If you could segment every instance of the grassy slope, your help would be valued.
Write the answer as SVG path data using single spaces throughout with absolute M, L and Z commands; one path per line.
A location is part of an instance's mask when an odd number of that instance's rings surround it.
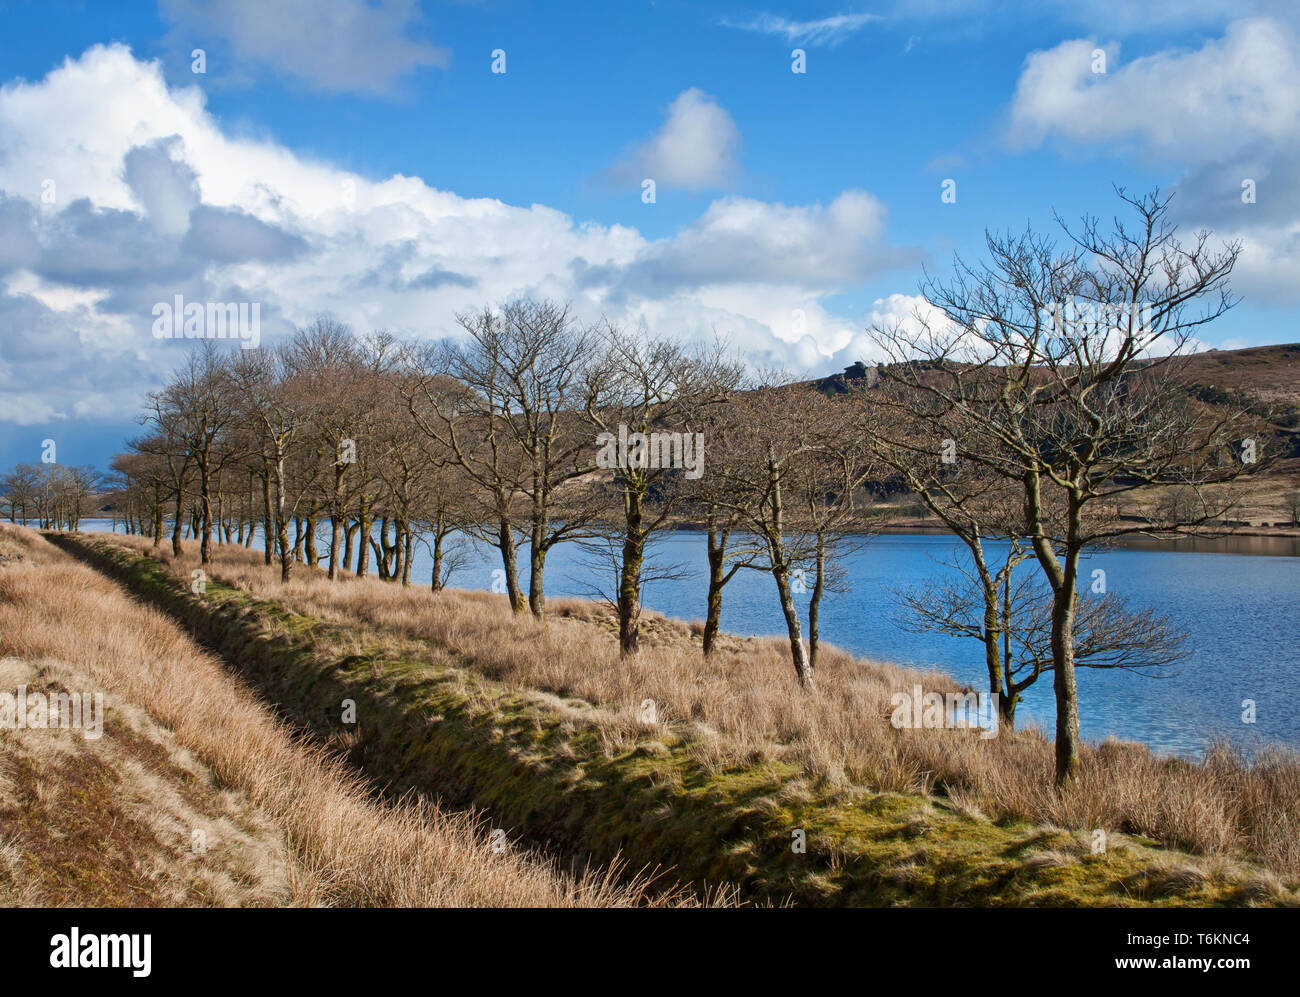
M 708 774 L 681 736 L 645 736 L 629 749 L 609 745 L 593 718 L 599 707 L 546 694 L 513 692 L 429 644 L 312 619 L 208 579 L 206 594 L 198 597 L 157 562 L 116 545 L 63 536 L 55 538 L 184 621 L 198 638 L 217 649 L 292 719 L 325 740 L 348 747 L 360 766 L 399 793 L 414 790 L 484 807 L 509 835 L 541 840 L 606 861 L 619 854 L 633 866 L 671 865 L 686 882 L 738 884 L 750 899 L 823 905 L 959 904 L 968 905 L 1204 905 L 1292 902 L 1226 863 L 1202 860 L 1114 834 L 1105 853 L 1093 855 L 1080 835 L 1017 823 L 993 823 L 917 796 L 818 790 L 788 766 L 771 762 Z M 357 727 L 340 723 L 345 698 L 357 702 Z M 804 832 L 808 848 L 801 855 L 790 846 L 796 829 Z M 350 643 L 356 652 L 342 656 L 332 649 Z
M 238 677 L 192 640 L 177 621 L 131 597 L 122 586 L 29 531 L 0 524 L 0 691 L 26 685 L 29 690 L 103 691 L 107 714 L 100 739 L 86 739 L 76 730 L 0 730 L 0 905 L 41 906 L 314 905 L 348 906 L 620 906 L 691 903 L 690 896 L 644 894 L 644 884 L 603 867 L 577 876 L 543 856 L 513 848 L 498 854 L 475 815 L 446 812 L 418 801 L 385 804 L 351 767 L 292 735 Z M 192 851 L 193 831 L 202 829 L 205 847 Z
M 169 730 L 139 705 L 105 690 L 80 663 L 48 657 L 30 659 L 4 655 L 0 660 L 0 690 L 52 696 L 62 693 L 100 694 L 105 711 L 98 737 L 69 729 L 0 729 L 0 906 L 278 906 L 291 902 L 290 879 L 301 873 L 279 827 L 238 788 L 226 785 Z M 23 559 L 19 550 L 4 550 L 6 563 Z

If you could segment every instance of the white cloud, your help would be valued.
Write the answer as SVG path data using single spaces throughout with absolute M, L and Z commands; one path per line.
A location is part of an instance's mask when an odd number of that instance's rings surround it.
M 1081 144 L 1133 139 L 1148 154 L 1200 163 L 1238 151 L 1258 141 L 1275 141 L 1293 138 L 1300 120 L 1300 55 L 1293 32 L 1281 22 L 1262 18 L 1238 21 L 1229 26 L 1222 39 L 1209 41 L 1199 49 L 1162 51 L 1118 66 L 1118 46 L 1108 46 L 1107 73 L 1092 72 L 1092 51 L 1100 46 L 1092 39 L 1073 40 L 1028 56 L 1011 104 L 1009 139 L 1016 146 L 1037 145 L 1053 135 Z
M 771 360 L 819 368 L 861 323 L 829 313 L 822 301 L 914 256 L 885 242 L 885 209 L 869 192 L 849 190 L 825 205 L 780 205 L 743 198 L 720 199 L 672 239 L 650 240 L 628 226 L 581 223 L 547 205 L 514 206 L 492 198 L 465 198 L 402 174 L 375 181 L 298 155 L 272 141 L 232 137 L 221 130 L 196 88 L 167 88 L 158 65 L 139 61 L 122 45 L 94 47 L 38 80 L 0 86 L 0 392 L 7 413 L 78 414 L 78 399 L 92 398 L 99 418 L 130 418 L 144 394 L 179 360 L 187 344 L 152 339 L 152 305 L 181 293 L 187 300 L 261 303 L 264 343 L 325 311 L 363 331 L 382 327 L 400 335 L 452 335 L 457 311 L 530 293 L 572 300 L 579 315 L 637 324 L 686 338 L 728 333 L 738 349 Z M 55 204 L 40 204 L 41 181 L 56 180 Z M 801 333 L 789 321 L 794 308 L 807 314 Z M 36 384 L 43 405 L 26 404 Z
M 845 191 L 828 205 L 786 205 L 733 196 L 714 201 L 700 218 L 671 238 L 644 245 L 633 259 L 584 273 L 587 283 L 616 283 L 625 289 L 648 293 L 686 287 L 708 287 L 762 284 L 774 287 L 841 290 L 867 278 L 872 272 L 916 259 L 916 252 L 883 245 L 886 210 L 879 200 L 864 190 Z
M 628 152 L 607 171 L 607 178 L 614 182 L 639 184 L 645 179 L 653 179 L 657 186 L 673 187 L 694 191 L 722 186 L 735 175 L 738 169 L 736 157 L 740 147 L 740 133 L 733 119 L 712 97 L 697 88 L 690 88 L 680 93 L 669 106 L 664 124 L 651 137 Z
M 251 70 L 272 70 L 319 90 L 376 94 L 390 91 L 399 77 L 424 66 L 446 67 L 450 61 L 449 51 L 408 36 L 421 15 L 415 0 L 331 0 L 327 3 L 305 0 L 162 0 L 159 11 L 173 26 L 172 36 L 195 48 L 225 47 L 234 65 L 223 67 L 222 52 L 214 52 L 206 70 L 216 79 L 248 77 Z
M 1117 45 L 1108 45 L 1108 73 L 1091 72 L 1094 39 L 1072 40 L 1028 56 L 1010 106 L 1007 139 L 1012 148 L 1032 147 L 1049 141 L 1108 154 L 1126 151 L 1163 168 L 1171 164 L 1186 170 L 1174 186 L 1176 219 L 1188 228 L 1211 228 L 1218 239 L 1240 239 L 1243 249 L 1233 285 L 1248 296 L 1274 301 L 1295 301 L 1300 295 L 1300 36 L 1286 21 L 1273 18 L 1247 18 L 1229 24 L 1221 38 L 1207 40 L 1200 48 L 1164 50 L 1121 64 Z M 1255 202 L 1243 201 L 1243 181 L 1254 181 Z

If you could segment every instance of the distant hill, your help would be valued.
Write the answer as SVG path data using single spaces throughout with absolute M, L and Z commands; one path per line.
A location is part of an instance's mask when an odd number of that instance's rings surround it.
M 1242 392 L 1261 402 L 1300 407 L 1300 343 L 1254 347 L 1237 350 L 1211 350 L 1186 357 L 1185 369 L 1194 383 L 1207 388 Z
M 1268 420 L 1277 432 L 1275 460 L 1252 481 L 1248 496 L 1243 494 L 1242 519 L 1258 533 L 1292 532 L 1300 509 L 1300 342 L 1232 350 L 1211 350 L 1183 357 L 1179 361 L 1191 395 L 1208 405 L 1231 404 L 1249 409 Z M 836 374 L 806 382 L 810 388 L 832 395 L 874 384 L 883 368 L 859 362 Z M 1127 512 L 1139 513 L 1144 505 L 1160 501 L 1164 490 L 1155 486 L 1135 494 Z M 915 514 L 899 521 L 902 526 L 924 525 L 928 519 L 921 508 Z
M 1256 402 L 1296 409 L 1300 416 L 1300 343 L 1253 347 L 1237 350 L 1211 350 L 1189 355 L 1182 360 L 1183 368 L 1191 383 L 1210 392 L 1239 392 Z M 808 383 L 825 393 L 842 393 L 854 386 L 872 383 L 878 369 L 859 361 L 843 371 Z

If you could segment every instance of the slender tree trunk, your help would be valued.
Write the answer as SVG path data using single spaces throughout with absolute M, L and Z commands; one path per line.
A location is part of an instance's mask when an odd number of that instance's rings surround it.
M 183 555 L 182 532 L 184 524 L 183 503 L 183 488 L 177 487 L 176 496 L 172 540 L 173 557 L 179 557 Z
M 719 631 L 723 589 L 725 582 L 725 570 L 726 550 L 729 530 L 719 530 L 711 520 L 708 525 L 707 540 L 707 553 L 709 569 L 706 618 L 703 635 L 703 655 L 707 658 L 714 652 Z
M 789 568 L 784 551 L 782 481 L 782 468 L 769 456 L 768 467 L 771 513 L 771 525 L 766 536 L 772 573 L 777 586 L 780 603 L 786 621 L 794 669 L 800 685 L 807 689 L 812 687 L 812 673 L 806 650 L 802 639 L 801 626 L 789 583 Z
M 1012 674 L 1011 630 L 1012 620 L 1011 587 L 1012 573 L 1008 569 L 1003 580 L 1003 593 L 1001 634 L 1003 658 L 1000 672 L 1006 691 L 999 701 L 1002 721 L 1009 729 L 1014 729 L 1016 708 L 1019 700 L 1019 691 L 1015 686 Z
M 824 581 L 826 566 L 825 536 L 820 531 L 815 538 L 815 566 L 816 576 L 809 606 L 809 637 L 808 642 L 809 652 L 808 663 L 810 671 L 816 668 L 819 649 L 819 619 L 820 603 L 825 590 Z
M 410 587 L 413 536 L 409 523 L 403 523 L 403 545 L 401 555 L 402 560 L 401 571 L 401 583 L 403 587 Z
M 501 517 L 499 521 L 497 546 L 501 554 L 508 598 L 513 612 L 520 613 L 524 612 L 525 601 L 519 585 L 517 551 L 512 528 L 508 518 Z
M 201 492 L 200 490 L 201 521 L 202 536 L 200 549 L 201 563 L 208 566 L 212 561 L 212 510 L 210 473 L 206 457 L 199 462 Z
M 345 517 L 344 524 L 344 547 L 340 570 L 350 570 L 352 563 L 352 553 L 354 540 L 358 527 L 356 520 L 348 521 Z
M 1079 768 L 1080 730 L 1077 684 L 1074 665 L 1074 624 L 1076 608 L 1076 575 L 1077 553 L 1067 553 L 1065 568 L 1066 582 L 1055 594 L 1053 602 L 1051 642 L 1053 651 L 1054 687 L 1056 702 L 1056 732 L 1055 736 L 1056 784 L 1061 785 L 1077 780 Z
M 164 526 L 164 512 L 160 494 L 159 496 L 156 491 L 153 506 L 153 547 L 156 548 L 160 547 L 162 534 Z
M 358 546 L 356 573 L 356 577 L 367 577 L 369 568 L 369 557 L 371 541 L 370 533 L 372 526 L 372 521 L 369 517 L 370 509 L 366 500 L 363 496 L 359 503 L 358 528 L 357 542 Z
M 285 513 L 286 502 L 284 457 L 280 456 L 276 462 L 276 508 L 275 517 L 281 568 L 281 579 L 282 583 L 290 580 L 296 547 L 291 552 L 288 546 L 288 526 Z
M 331 529 L 331 540 L 328 571 L 328 579 L 333 580 L 337 579 L 341 553 L 340 546 L 342 541 L 343 531 L 342 519 L 338 514 L 330 515 Z
M 435 521 L 433 556 L 433 570 L 431 582 L 431 590 L 436 593 L 442 590 L 442 573 L 444 533 L 443 529 L 444 517 L 440 510 Z
M 317 566 L 319 557 L 316 539 L 317 523 L 316 513 L 314 509 L 308 516 L 306 520 L 305 547 L 304 547 L 307 564 L 313 567 Z
M 643 530 L 642 495 L 635 487 L 626 487 L 625 492 L 625 529 L 617 604 L 619 623 L 620 657 L 630 657 L 639 652 L 639 593 L 644 556 L 645 538 Z
M 802 638 L 801 625 L 789 583 L 788 568 L 782 561 L 778 560 L 773 568 L 772 573 L 776 583 L 782 611 L 786 622 L 794 669 L 800 685 L 806 688 L 811 688 L 813 684 L 812 670 Z
M 329 580 L 335 580 L 341 567 L 346 567 L 347 563 L 345 556 L 340 563 L 340 542 L 342 538 L 344 514 L 341 498 L 342 492 L 342 481 L 347 466 L 336 459 L 334 467 L 334 487 L 330 503 L 331 515 L 331 536 L 330 559 L 328 574 Z
M 544 573 L 546 553 L 544 542 L 546 530 L 546 520 L 544 514 L 535 514 L 533 523 L 530 550 L 530 583 L 528 599 L 530 610 L 536 619 L 543 620 L 545 615 Z
M 275 534 L 273 519 L 273 511 L 271 497 L 270 474 L 269 468 L 262 478 L 262 486 L 264 506 L 264 563 L 269 566 L 272 562 L 274 539 Z

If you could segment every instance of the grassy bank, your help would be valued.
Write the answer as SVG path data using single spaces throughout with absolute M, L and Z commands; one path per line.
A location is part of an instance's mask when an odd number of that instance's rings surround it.
M 27 530 L 0 525 L 0 691 L 98 690 L 107 706 L 101 736 L 90 740 L 77 730 L 0 729 L 0 904 L 98 906 L 102 905 L 581 906 L 635 905 L 646 900 L 642 883 L 615 880 L 606 870 L 575 876 L 540 855 L 494 849 L 490 829 L 468 815 L 450 813 L 419 801 L 383 805 L 351 768 L 293 735 L 244 684 L 162 612 L 136 602 L 117 584 Z
M 581 604 L 565 604 L 549 626 L 510 617 L 502 600 L 473 593 L 431 593 L 360 579 L 331 584 L 311 573 L 283 588 L 244 550 L 222 549 L 201 595 L 190 591 L 191 560 L 149 557 L 139 542 L 59 538 L 184 622 L 299 724 L 340 749 L 397 795 L 412 790 L 486 808 L 495 826 L 521 837 L 606 861 L 619 854 L 632 866 L 671 865 L 684 882 L 738 884 L 749 899 L 817 904 L 1224 904 L 1296 902 L 1280 876 L 1241 861 L 1240 840 L 1212 855 L 1190 855 L 1102 822 L 1021 817 L 980 789 L 1000 779 L 1027 800 L 1033 775 L 1048 779 L 1050 746 L 1035 732 L 984 742 L 968 731 L 896 731 L 887 723 L 889 689 L 920 679 L 930 689 L 952 688 L 951 681 L 829 656 L 815 698 L 794 695 L 777 643 L 731 639 L 721 658 L 704 668 L 692 654 L 690 630 L 669 620 L 649 620 L 650 645 L 633 666 L 613 660 L 599 613 Z M 1140 749 L 1115 746 L 1090 753 L 1081 788 L 1049 805 L 1086 814 L 1107 796 L 1098 779 Z M 1229 801 L 1188 799 L 1189 789 L 1205 790 L 1208 770 L 1143 754 L 1147 779 L 1163 779 L 1206 814 Z M 1169 801 L 1158 792 L 1143 801 L 1153 816 Z M 1236 780 L 1273 778 L 1265 770 L 1238 769 Z M 356 702 L 356 724 L 343 723 L 344 700 Z M 1108 830 L 1105 850 L 1092 850 L 1097 829 Z M 654 718 L 641 712 L 646 698 L 655 702 Z M 1178 780 L 1180 766 L 1201 782 Z

